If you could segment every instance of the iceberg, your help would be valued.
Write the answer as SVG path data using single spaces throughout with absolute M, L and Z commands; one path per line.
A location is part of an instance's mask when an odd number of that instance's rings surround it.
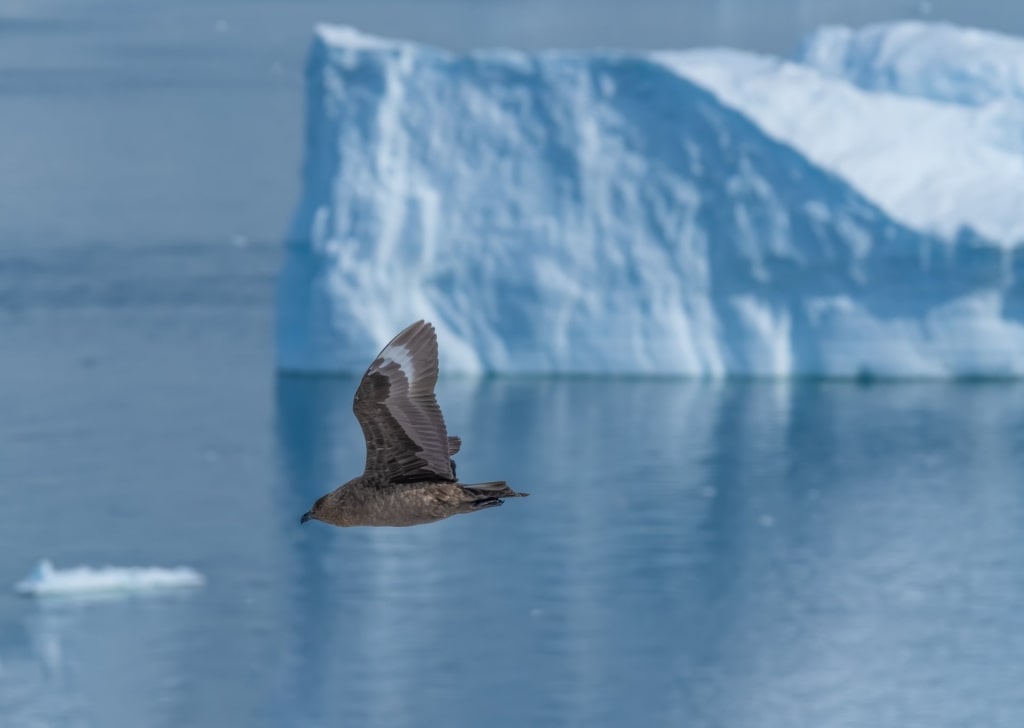
M 1006 105 L 997 110 L 942 103 L 930 99 L 869 91 L 814 68 L 776 58 L 727 49 L 715 49 L 659 54 L 664 64 L 715 94 L 724 103 L 746 115 L 768 135 L 795 148 L 811 161 L 843 178 L 895 220 L 910 227 L 953 239 L 965 228 L 1007 247 L 1024 242 L 1024 145 L 1024 112 L 1010 114 Z
M 1001 101 L 1024 102 L 1024 39 L 989 31 L 962 27 L 940 22 L 907 21 L 871 25 L 858 29 L 841 26 L 826 26 L 815 31 L 806 38 L 794 56 L 799 62 L 829 75 L 846 79 L 864 89 L 919 97 L 954 104 L 978 107 Z
M 206 580 L 199 572 L 187 567 L 168 568 L 146 567 L 110 567 L 94 568 L 83 566 L 65 569 L 56 569 L 49 560 L 44 560 L 24 579 L 16 584 L 13 589 L 19 594 L 36 597 L 73 596 L 147 591 L 177 588 L 189 588 L 203 586 Z
M 427 317 L 438 329 L 444 372 L 644 374 L 703 376 L 1018 376 L 1024 373 L 1024 299 L 1019 283 L 1024 264 L 1017 252 L 966 230 L 946 238 L 899 223 L 834 171 L 826 169 L 666 63 L 664 53 L 483 51 L 460 55 L 421 45 L 366 36 L 350 28 L 322 26 L 315 33 L 307 70 L 307 134 L 302 195 L 289 232 L 278 291 L 277 365 L 283 371 L 359 373 L 384 342 L 411 321 Z

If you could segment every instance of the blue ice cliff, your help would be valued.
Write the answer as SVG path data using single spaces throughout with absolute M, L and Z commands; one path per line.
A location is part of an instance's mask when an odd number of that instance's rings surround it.
M 802 141 L 811 131 L 828 136 L 827 114 L 818 129 L 796 132 L 744 106 L 733 79 L 745 67 L 765 68 L 748 57 L 722 58 L 730 73 L 716 87 L 706 55 L 490 51 L 461 56 L 424 46 L 369 37 L 344 27 L 318 27 L 308 65 L 307 140 L 302 197 L 290 230 L 279 287 L 278 364 L 283 371 L 362 372 L 379 347 L 409 322 L 425 317 L 437 325 L 444 372 L 677 374 L 715 377 L 731 375 L 954 376 L 1024 375 L 1024 261 L 1010 238 L 991 242 L 966 226 L 911 225 L 890 190 L 872 186 Z M 859 105 L 871 102 L 848 80 L 806 67 L 816 83 L 844 84 Z M 767 64 L 781 78 L 793 64 Z

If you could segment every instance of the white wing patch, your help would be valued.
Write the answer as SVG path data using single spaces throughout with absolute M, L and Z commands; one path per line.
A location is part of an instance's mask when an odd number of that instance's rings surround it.
M 382 353 L 382 367 L 389 362 L 393 362 L 402 370 L 410 384 L 415 381 L 416 376 L 415 365 L 408 349 L 403 345 L 391 345 L 386 351 Z

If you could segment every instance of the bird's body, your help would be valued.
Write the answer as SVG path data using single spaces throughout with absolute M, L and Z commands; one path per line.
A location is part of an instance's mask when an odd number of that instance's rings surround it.
M 366 439 L 367 455 L 364 473 L 319 499 L 301 521 L 318 520 L 337 526 L 410 526 L 433 522 L 455 515 L 501 505 L 504 498 L 527 496 L 513 490 L 503 481 L 464 485 L 457 482 L 452 456 L 458 452 L 462 440 L 447 435 L 444 420 L 434 394 L 438 371 L 436 334 L 431 324 L 420 321 L 408 327 L 386 346 L 364 375 L 356 392 L 353 409 Z
M 395 484 L 361 476 L 350 481 L 328 495 L 323 514 L 317 516 L 318 520 L 338 526 L 410 526 L 430 523 L 462 513 L 467 513 L 502 504 L 502 498 L 527 495 L 513 492 L 504 482 L 474 486 L 442 481 Z

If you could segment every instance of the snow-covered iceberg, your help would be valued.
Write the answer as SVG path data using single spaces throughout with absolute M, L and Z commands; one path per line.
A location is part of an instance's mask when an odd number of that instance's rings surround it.
M 360 372 L 385 340 L 416 318 L 430 318 L 439 330 L 443 368 L 449 372 L 559 372 L 738 375 L 938 376 L 1024 374 L 1024 298 L 1017 282 L 1024 264 L 1017 254 L 966 233 L 948 241 L 898 224 L 835 173 L 827 172 L 652 54 L 488 51 L 464 55 L 366 36 L 347 28 L 321 27 L 316 33 L 308 68 L 308 129 L 303 195 L 292 225 L 279 286 L 278 362 L 284 370 Z
M 915 96 L 953 104 L 983 106 L 1002 101 L 1024 101 L 1024 39 L 985 30 L 961 27 L 946 23 L 908 21 L 871 25 L 857 29 L 841 26 L 826 26 L 810 34 L 803 42 L 796 55 L 798 61 L 830 75 L 846 79 L 865 89 Z
M 58 569 L 45 559 L 23 580 L 14 585 L 14 590 L 19 594 L 37 597 L 89 595 L 199 587 L 206 583 L 203 575 L 188 567 L 165 568 L 151 567 L 112 567 L 93 568 L 83 566 L 65 569 Z
M 845 79 L 793 62 L 729 49 L 717 49 L 660 54 L 666 65 L 714 93 L 722 102 L 744 113 L 770 136 L 795 148 L 812 162 L 839 175 L 899 223 L 951 239 L 966 227 L 1002 245 L 1013 246 L 1024 241 L 1024 104 L 1011 114 L 1012 105 L 979 108 L 908 96 L 864 90 Z

